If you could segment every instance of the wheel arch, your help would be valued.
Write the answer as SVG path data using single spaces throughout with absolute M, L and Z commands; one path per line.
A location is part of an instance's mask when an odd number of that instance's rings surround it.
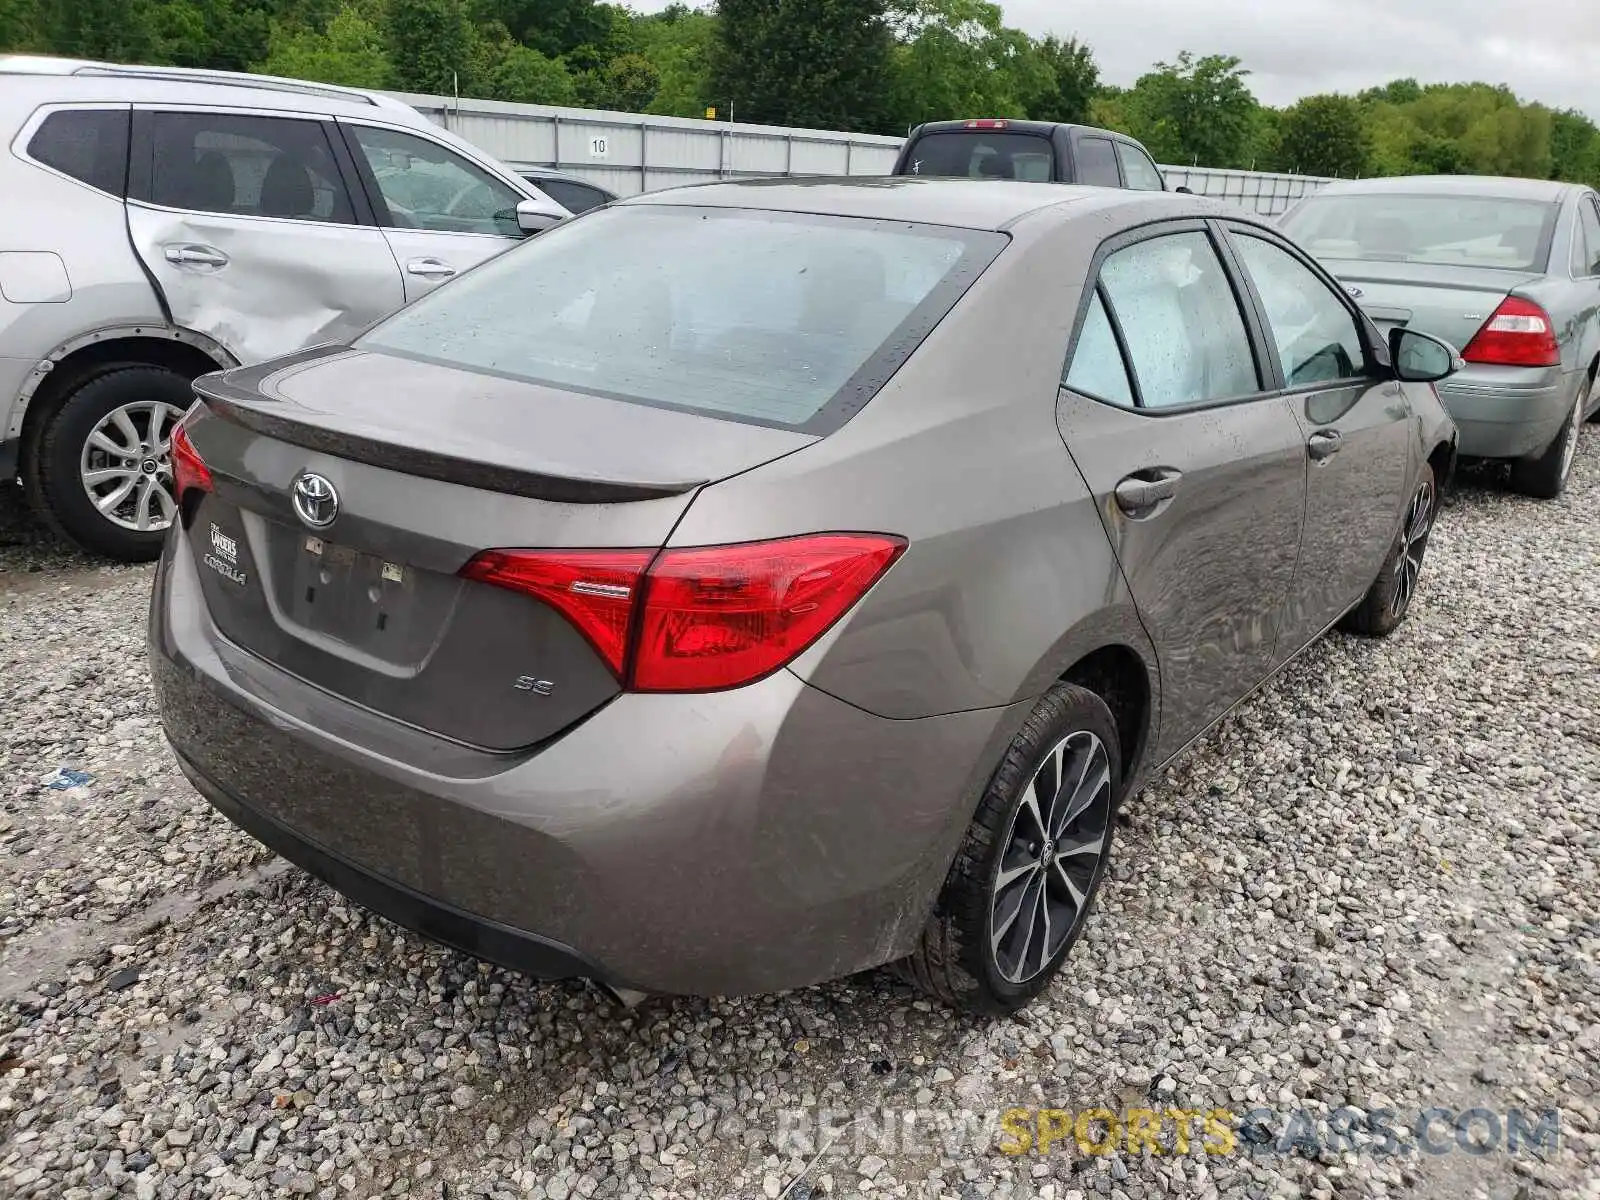
M 62 343 L 41 359 L 17 396 L 6 436 L 21 437 L 28 446 L 43 422 L 76 385 L 93 376 L 101 368 L 117 364 L 136 364 L 166 367 L 190 378 L 239 364 L 220 342 L 185 328 L 153 324 L 110 326 L 84 334 Z

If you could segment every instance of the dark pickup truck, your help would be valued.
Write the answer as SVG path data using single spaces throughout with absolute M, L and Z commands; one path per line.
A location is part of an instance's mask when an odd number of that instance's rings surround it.
M 1022 181 L 1072 183 L 1143 190 L 1165 190 L 1165 181 L 1148 152 L 1137 140 L 1109 130 L 1073 124 L 997 119 L 977 119 L 930 122 L 914 127 L 903 146 L 892 174 L 944 177 L 1017 179 Z

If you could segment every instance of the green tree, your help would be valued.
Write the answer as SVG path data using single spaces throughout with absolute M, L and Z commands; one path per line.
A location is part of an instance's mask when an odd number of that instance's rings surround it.
M 1215 168 L 1243 168 L 1250 160 L 1257 129 L 1257 102 L 1244 79 L 1248 74 L 1236 56 L 1210 55 L 1197 59 L 1185 50 L 1174 63 L 1157 63 L 1154 70 L 1141 77 L 1126 95 L 1125 106 L 1131 132 L 1161 161 L 1183 165 L 1195 164 Z
M 633 112 L 645 111 L 653 100 L 661 81 L 661 73 L 648 58 L 638 53 L 629 53 L 612 58 L 601 66 L 587 73 L 580 83 L 580 94 L 583 103 L 597 108 Z
M 1062 40 L 1052 36 L 1045 39 L 1036 47 L 1039 57 L 1049 73 L 1049 86 L 1041 93 L 1028 99 L 1028 116 L 1033 119 L 1085 124 L 1089 119 L 1090 109 L 1099 85 L 1099 72 L 1091 49 L 1074 38 Z
M 1592 186 L 1600 186 L 1600 131 L 1592 121 L 1580 112 L 1568 109 L 1551 113 L 1551 178 L 1587 183 Z
M 658 86 L 646 110 L 651 114 L 700 117 L 711 100 L 710 66 L 717 42 L 717 18 L 711 14 L 691 9 L 680 3 L 671 5 L 658 14 L 637 19 L 634 28 L 641 52 L 658 71 Z
M 885 15 L 883 0 L 786 0 L 779 6 L 768 0 L 719 0 L 720 35 L 713 64 L 715 102 L 729 106 L 736 118 L 758 122 L 846 130 L 877 130 L 884 126 L 888 109 L 888 76 L 893 37 Z
M 0 52 L 28 52 L 49 48 L 43 29 L 44 24 L 37 0 L 0 0 Z
M 261 73 L 314 80 L 346 86 L 381 88 L 393 86 L 393 72 L 381 31 L 352 5 L 338 10 L 329 21 L 323 33 L 304 27 L 290 27 L 275 22 L 271 28 L 268 53 L 265 59 L 253 68 Z
M 1276 159 L 1285 169 L 1301 174 L 1355 178 L 1367 173 L 1373 149 L 1372 136 L 1366 125 L 1366 109 L 1357 99 L 1346 96 L 1326 94 L 1306 97 L 1283 113 Z
M 388 0 L 385 30 L 390 61 L 393 65 L 396 84 L 401 90 L 444 95 L 452 94 L 459 82 L 463 94 L 468 94 L 474 31 L 465 0 Z
M 1052 66 L 1025 34 L 1003 25 L 1000 7 L 985 0 L 897 0 L 892 16 L 898 43 L 893 51 L 891 105 L 895 132 L 924 121 L 961 116 L 1022 117 L 1030 116 L 1030 105 L 1049 98 L 1058 84 Z

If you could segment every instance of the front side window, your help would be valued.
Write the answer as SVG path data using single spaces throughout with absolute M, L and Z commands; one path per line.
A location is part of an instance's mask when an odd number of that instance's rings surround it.
M 1121 187 L 1113 141 L 1107 138 L 1090 137 L 1079 140 L 1077 148 L 1077 183 L 1092 186 Z
M 400 131 L 361 125 L 349 126 L 372 171 L 393 226 L 434 231 L 519 237 L 523 234 L 516 217 L 516 206 L 524 197 L 487 171 L 432 140 Z
M 601 210 L 542 234 L 392 316 L 356 343 L 364 348 L 569 390 L 790 428 L 832 427 L 834 412 L 852 412 L 870 398 L 1006 243 L 1002 234 L 894 222 L 669 205 L 630 205 Z
M 1242 397 L 1260 391 L 1260 382 L 1243 316 L 1223 267 L 1208 236 L 1199 232 L 1184 232 L 1144 240 L 1109 255 L 1102 268 L 1101 285 L 1120 324 L 1142 405 L 1155 408 Z
M 51 113 L 30 138 L 27 152 L 34 159 L 88 185 L 120 197 L 125 192 L 129 139 L 129 110 L 70 110 Z
M 1040 135 L 1000 131 L 962 132 L 931 132 L 917 140 L 907 169 L 907 174 L 935 177 L 1016 179 L 1031 182 L 1050 182 L 1054 177 L 1054 153 L 1050 140 Z
M 1360 328 L 1351 313 L 1323 281 L 1295 257 L 1279 247 L 1255 236 L 1236 235 L 1233 240 L 1261 299 L 1287 382 L 1290 387 L 1351 378 L 1363 374 L 1365 354 Z
M 1550 242 L 1559 206 L 1546 201 L 1474 195 L 1377 194 L 1320 194 L 1308 198 L 1283 219 L 1283 232 L 1319 259 L 1439 264 L 1520 270 L 1543 270 L 1549 259 Z
M 1118 141 L 1115 145 L 1117 157 L 1121 163 L 1128 189 L 1164 191 L 1164 182 L 1159 172 L 1149 158 L 1135 147 Z
M 337 223 L 354 223 L 353 209 L 322 124 L 309 120 L 247 116 L 222 113 L 165 112 L 152 115 L 153 158 L 148 198 L 153 203 L 175 208 L 231 215 L 282 218 Z

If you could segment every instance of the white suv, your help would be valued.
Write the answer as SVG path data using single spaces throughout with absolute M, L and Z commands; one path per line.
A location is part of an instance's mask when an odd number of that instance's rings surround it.
M 511 171 L 391 97 L 356 90 L 242 74 L 0 55 L 0 129 L 11 150 L 0 159 L 0 481 L 20 478 L 33 505 L 60 530 L 90 550 L 129 560 L 154 557 L 174 511 L 167 444 L 172 424 L 191 403 L 191 380 L 207 372 L 344 339 L 434 287 L 569 214 Z

